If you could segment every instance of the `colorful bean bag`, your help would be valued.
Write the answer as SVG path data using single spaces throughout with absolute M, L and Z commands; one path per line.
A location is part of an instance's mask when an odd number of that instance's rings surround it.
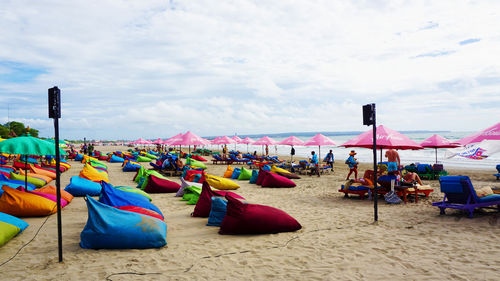
M 297 186 L 294 182 L 287 178 L 286 177 L 271 173 L 268 173 L 264 178 L 262 182 L 262 187 L 266 187 L 285 188 L 289 188 Z
M 257 170 L 252 170 L 252 175 L 249 181 L 250 184 L 256 184 L 259 173 L 259 171 Z
M 251 176 L 252 176 L 252 172 L 244 167 L 242 167 L 239 175 L 237 179 L 240 180 L 250 180 Z
M 259 171 L 258 176 L 256 182 L 257 185 L 262 185 L 262 183 L 265 177 L 269 174 L 271 173 L 267 171 L 266 171 L 262 169 L 260 170 Z
M 83 155 L 79 153 L 77 153 L 74 159 L 76 161 L 82 161 L 83 159 Z
M 290 179 L 301 179 L 301 177 L 296 174 L 290 172 L 286 173 L 281 172 L 277 171 L 276 174 L 287 178 Z
M 18 218 L 5 213 L 0 213 L 0 247 L 5 244 L 14 237 L 28 227 L 28 223 Z
M 86 164 L 83 168 L 79 175 L 82 178 L 88 179 L 88 180 L 96 182 L 104 181 L 108 183 L 109 183 L 109 179 L 107 174 L 104 172 L 99 171 L 95 169 L 95 168 L 88 164 Z
M 272 165 L 271 168 L 270 172 L 273 173 L 277 174 L 278 172 L 283 173 L 290 173 L 290 172 L 284 169 L 280 168 L 275 165 Z
M 211 187 L 221 190 L 234 190 L 239 188 L 240 186 L 236 183 L 228 179 L 212 175 L 206 174 L 205 175 L 205 179 Z
M 57 203 L 57 196 L 51 194 L 39 192 L 33 191 L 28 191 L 26 192 L 31 193 L 42 197 L 50 200 L 56 203 Z M 68 203 L 65 199 L 61 197 L 61 208 L 65 207 Z M 25 191 L 23 187 L 18 187 L 18 190 Z
M 234 170 L 229 164 L 227 168 L 227 169 L 223 176 L 225 178 L 231 178 Z
M 52 179 L 53 180 L 55 180 L 56 179 L 56 175 L 55 171 L 48 170 L 40 168 L 38 168 L 32 165 L 30 168 L 31 172 L 36 174 L 43 175 Z
M 181 177 L 180 176 L 181 185 L 175 196 L 176 197 L 182 197 L 184 193 L 184 188 L 185 188 L 189 186 L 195 186 L 201 188 L 202 186 L 202 184 L 200 183 L 190 182 L 185 180 Z
M 207 162 L 208 161 L 204 158 L 198 155 L 194 155 L 190 158 L 192 159 L 203 162 Z
M 184 193 L 182 197 L 183 202 L 184 201 L 187 201 L 186 205 L 195 205 L 197 202 L 202 191 L 202 188 L 194 186 L 189 186 L 185 188 L 184 189 Z
M 140 162 L 151 162 L 152 160 L 151 158 L 144 156 L 137 156 L 137 159 L 136 157 L 135 161 Z
M 132 172 L 132 171 L 134 172 L 141 168 L 141 165 L 139 164 L 135 164 L 131 162 L 127 162 L 123 167 L 123 169 L 122 167 L 123 172 Z
M 144 190 L 145 192 L 150 193 L 176 193 L 179 189 L 181 187 L 178 183 L 165 179 L 160 178 L 155 176 L 156 175 L 150 175 L 148 181 L 148 182 Z
M 32 184 L 36 186 L 38 188 L 42 187 L 47 183 L 43 180 L 38 178 L 34 178 L 29 176 L 27 176 L 27 182 Z M 25 175 L 21 175 L 13 173 L 10 174 L 10 179 L 20 181 L 25 181 Z
M 186 162 L 187 165 L 198 168 L 205 169 L 207 168 L 205 164 L 199 161 L 191 159 L 192 158 L 188 158 Z
M 132 187 L 126 186 L 114 186 L 114 188 L 118 189 L 123 191 L 130 192 L 142 195 L 148 199 L 150 201 L 152 201 L 152 199 L 150 195 L 146 192 L 140 189 Z
M 141 207 L 152 210 L 158 213 L 164 217 L 162 213 L 158 207 L 150 202 L 147 198 L 142 195 L 124 191 L 116 189 L 109 184 L 105 182 L 101 182 L 102 191 L 100 196 L 99 201 L 104 204 L 115 207 L 128 206 L 128 205 Z
M 220 226 L 226 214 L 227 210 L 227 201 L 225 198 L 219 197 L 212 197 L 211 204 L 211 208 L 210 213 L 208 219 L 207 226 Z
M 124 206 L 120 207 L 113 207 L 122 210 L 146 215 L 151 216 L 155 218 L 159 219 L 163 221 L 163 219 L 161 215 L 154 211 L 140 207 L 134 206 Z
M 150 216 L 117 209 L 98 202 L 89 196 L 87 196 L 88 218 L 87 222 L 81 234 L 81 240 L 80 245 L 82 248 L 97 249 L 134 249 L 157 248 L 167 245 L 166 238 L 167 226 L 162 220 L 154 218 Z
M 124 159 L 121 157 L 115 156 L 117 155 L 113 155 L 109 158 L 109 162 L 112 163 L 120 163 L 124 162 Z
M 57 196 L 57 189 L 55 186 L 51 185 L 47 185 L 47 186 L 35 190 L 36 192 L 43 193 L 51 194 L 52 195 Z M 73 195 L 66 191 L 61 189 L 61 198 L 62 198 L 68 202 L 68 203 L 71 202 L 74 197 Z
M 53 179 L 51 177 L 40 174 L 38 174 L 29 172 L 27 173 L 28 177 L 37 178 L 42 180 L 46 183 L 44 184 L 50 183 Z M 19 170 L 19 174 L 23 176 L 25 175 L 25 171 L 23 170 Z
M 201 170 L 186 170 L 185 172 L 184 179 L 188 181 L 195 182 L 202 182 L 204 179 L 203 173 L 205 173 Z M 198 180 L 199 181 L 194 180 L 198 177 L 196 176 L 199 175 Z
M 227 211 L 220 228 L 219 234 L 269 234 L 283 232 L 291 232 L 301 229 L 301 226 L 299 222 L 285 212 L 273 207 L 255 204 L 250 204 L 244 203 L 230 196 L 226 196 L 227 202 Z
M 15 188 L 18 186 L 27 186 L 28 190 L 33 190 L 37 188 L 36 186 L 28 182 L 25 182 L 23 177 L 23 180 L 18 180 L 10 179 L 6 176 L 4 175 L 0 175 L 0 181 L 5 185 L 11 186 L 11 187 Z M 2 185 L 3 184 L 0 184 L 0 188 Z
M 70 183 L 65 187 L 65 191 L 69 192 L 71 195 L 76 196 L 87 196 L 85 195 L 95 196 L 99 195 L 101 192 L 101 185 L 98 183 L 91 181 L 87 179 L 76 176 L 72 177 L 71 176 Z
M 2 188 L 4 192 L 0 198 L 0 212 L 6 213 L 18 217 L 43 216 L 47 216 L 56 212 L 57 210 L 57 206 L 55 202 L 35 194 L 30 193 L 17 190 L 7 186 L 3 186 Z
M 215 191 L 210 188 L 209 184 L 205 181 L 203 184 L 201 193 L 192 214 L 193 217 L 208 217 L 210 212 L 211 206 L 211 198 L 215 196 L 223 197 L 228 194 L 234 198 L 239 198 L 244 200 L 244 198 L 234 193 L 225 191 Z
M 239 176 L 241 172 L 241 169 L 239 168 L 234 168 L 233 175 L 232 173 L 231 179 L 238 179 Z

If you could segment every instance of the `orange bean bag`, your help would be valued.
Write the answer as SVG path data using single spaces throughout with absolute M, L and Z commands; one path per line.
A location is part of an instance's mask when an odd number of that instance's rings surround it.
M 108 175 L 104 172 L 100 172 L 89 164 L 86 164 L 83 168 L 79 175 L 80 177 L 96 182 L 105 181 L 105 182 L 109 183 Z
M 223 176 L 225 178 L 231 178 L 234 170 L 229 164 L 227 168 L 227 169 Z
M 17 190 L 13 188 L 7 186 L 3 186 L 2 188 L 4 192 L 0 198 L 0 212 L 6 213 L 18 217 L 45 216 L 47 216 L 56 212 L 57 212 L 57 206 L 56 202 L 50 200 L 32 193 L 25 192 Z
M 42 168 L 37 168 L 32 165 L 30 167 L 31 172 L 37 174 L 43 175 L 49 177 L 53 180 L 57 179 L 56 178 L 56 173 L 48 170 L 40 169 Z
M 47 186 L 37 189 L 34 190 L 34 191 L 42 193 L 52 194 L 53 195 L 57 195 L 57 189 L 55 186 L 51 185 L 47 185 Z M 73 195 L 66 191 L 61 188 L 61 198 L 65 199 L 68 203 L 71 202 L 74 197 Z
M 46 182 L 46 183 L 50 183 L 53 179 L 52 178 L 41 174 L 27 172 L 28 177 L 37 178 L 42 180 Z M 23 170 L 19 170 L 20 175 L 25 175 L 25 171 Z

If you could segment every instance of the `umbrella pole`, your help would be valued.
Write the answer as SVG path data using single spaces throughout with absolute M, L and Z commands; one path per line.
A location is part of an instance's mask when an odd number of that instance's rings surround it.
M 27 191 L 27 156 L 25 156 L 25 191 Z
M 437 165 L 437 148 L 435 148 L 435 152 L 436 162 Z

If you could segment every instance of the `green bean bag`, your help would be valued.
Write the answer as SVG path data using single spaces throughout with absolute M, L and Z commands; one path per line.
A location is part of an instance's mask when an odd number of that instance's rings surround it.
M 205 169 L 207 168 L 205 164 L 199 161 L 191 159 L 192 158 L 188 158 L 186 162 L 187 164 L 188 165 L 194 167 Z
M 202 190 L 202 188 L 194 186 L 191 186 L 184 188 L 184 194 L 181 200 L 188 201 L 187 204 L 190 205 L 196 205 Z
M 135 193 L 142 195 L 149 199 L 149 201 L 152 201 L 152 199 L 150 195 L 142 190 L 137 188 L 126 186 L 116 186 L 114 187 L 120 190 Z
M 250 180 L 251 176 L 252 176 L 252 172 L 249 170 L 243 167 L 242 166 L 240 173 L 238 177 L 238 180 Z
M 39 188 L 43 187 L 47 183 L 43 180 L 38 178 L 34 178 L 29 176 L 27 178 L 27 182 L 32 184 Z M 25 180 L 25 176 L 23 175 L 16 174 L 12 172 L 11 171 L 9 179 L 12 180 L 26 181 Z
M 151 158 L 144 156 L 137 156 L 137 159 L 134 161 L 141 162 L 151 162 L 152 160 Z

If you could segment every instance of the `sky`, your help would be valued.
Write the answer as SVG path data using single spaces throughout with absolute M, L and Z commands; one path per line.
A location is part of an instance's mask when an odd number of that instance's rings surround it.
M 53 120 L 48 118 L 47 89 L 57 85 L 61 89 L 62 117 L 59 121 L 61 138 L 106 140 L 169 137 L 189 130 L 201 136 L 294 132 L 363 131 L 369 129 L 362 125 L 362 104 L 376 103 L 377 122 L 396 130 L 426 130 L 479 131 L 500 121 L 500 0 L 473 1 L 451 0 L 432 1 L 350 0 L 199 1 L 119 0 L 51 1 L 0 0 L 0 123 L 15 120 L 40 130 L 40 136 L 54 136 Z

